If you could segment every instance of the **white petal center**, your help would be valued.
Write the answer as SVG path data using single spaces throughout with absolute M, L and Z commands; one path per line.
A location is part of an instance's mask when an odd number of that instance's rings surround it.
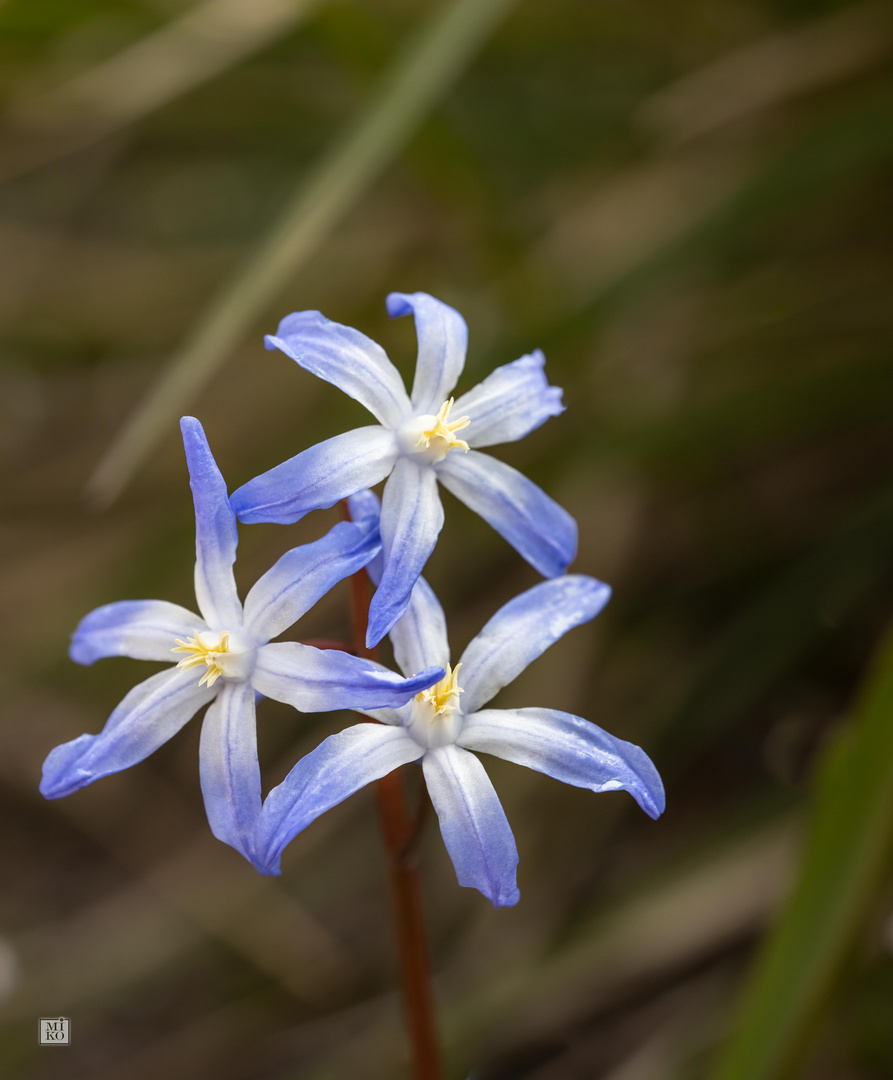
M 186 654 L 176 667 L 184 669 L 204 666 L 204 671 L 198 685 L 212 686 L 220 676 L 239 681 L 245 681 L 253 669 L 256 650 L 254 644 L 246 641 L 242 635 L 228 631 L 217 633 L 213 631 L 198 632 L 185 640 L 176 639 L 176 645 L 171 652 Z
M 404 453 L 422 457 L 422 459 L 432 464 L 442 461 L 451 449 L 460 449 L 467 453 L 469 446 L 464 440 L 457 438 L 455 433 L 464 429 L 471 423 L 469 417 L 464 416 L 449 421 L 449 414 L 455 400 L 451 398 L 440 407 L 438 414 L 423 414 L 412 417 L 402 425 L 399 431 L 399 442 Z
M 415 740 L 427 748 L 434 748 L 453 743 L 461 730 L 464 718 L 458 706 L 458 697 L 464 690 L 456 684 L 460 663 L 453 669 L 447 663 L 445 676 L 441 681 L 416 695 L 411 704 L 411 715 L 406 728 Z

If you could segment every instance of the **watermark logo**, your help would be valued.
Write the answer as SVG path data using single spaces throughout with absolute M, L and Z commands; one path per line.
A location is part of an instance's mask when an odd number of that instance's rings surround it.
M 70 1018 L 40 1018 L 39 1023 L 39 1045 L 70 1045 Z

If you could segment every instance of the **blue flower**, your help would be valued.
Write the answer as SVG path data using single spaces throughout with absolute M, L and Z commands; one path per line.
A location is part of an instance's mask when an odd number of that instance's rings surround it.
M 511 830 L 490 780 L 474 752 L 485 752 L 539 771 L 569 784 L 594 791 L 627 790 L 650 817 L 657 818 L 665 807 L 663 784 L 652 762 L 639 747 L 615 737 L 580 717 L 546 708 L 488 709 L 486 703 L 568 630 L 595 617 L 609 599 L 610 587 L 590 577 L 570 575 L 539 583 L 502 607 L 467 647 L 457 665 L 452 669 L 443 609 L 423 577 L 417 580 L 408 609 L 390 633 L 398 664 L 405 673 L 433 664 L 445 668 L 445 677 L 402 707 L 363 711 L 381 724 L 360 723 L 328 738 L 294 767 L 283 783 L 269 793 L 257 827 L 257 857 L 272 872 L 278 872 L 281 853 L 292 838 L 326 810 L 400 765 L 419 760 L 460 885 L 477 888 L 496 906 L 514 905 L 520 897 L 516 883 L 517 850 Z
M 414 314 L 419 346 L 412 395 L 408 397 L 400 375 L 380 346 L 354 329 L 330 321 L 315 311 L 298 312 L 283 319 L 275 336 L 266 336 L 267 347 L 280 349 L 307 370 L 336 385 L 365 405 L 381 425 L 362 427 L 327 440 L 248 482 L 232 495 L 232 505 L 241 521 L 292 523 L 313 509 L 326 507 L 388 477 L 383 496 L 381 531 L 386 568 L 370 609 L 366 645 L 375 646 L 406 609 L 413 586 L 433 549 L 444 520 L 437 481 L 491 524 L 546 578 L 563 574 L 576 553 L 577 531 L 573 518 L 522 473 L 475 449 L 521 438 L 563 410 L 560 390 L 548 385 L 540 350 L 494 370 L 482 383 L 455 401 L 450 395 L 465 365 L 467 325 L 454 309 L 424 293 L 392 293 L 386 300 L 391 317 Z
M 297 620 L 338 581 L 364 567 L 381 549 L 374 518 L 339 524 L 320 540 L 288 551 L 250 590 L 242 608 L 232 573 L 238 539 L 236 519 L 229 505 L 226 488 L 199 422 L 187 416 L 181 422 L 196 516 L 195 593 L 201 616 L 175 604 L 159 601 L 125 601 L 102 606 L 84 617 L 73 635 L 70 654 L 77 663 L 90 664 L 102 657 L 120 655 L 149 660 L 180 661 L 134 687 L 112 713 L 100 735 L 85 734 L 52 750 L 44 763 L 41 793 L 49 799 L 65 796 L 100 778 L 142 761 L 175 734 L 204 705 L 211 702 L 203 723 L 200 746 L 201 786 L 213 833 L 263 870 L 254 853 L 254 831 L 262 803 L 256 739 L 255 696 L 257 692 L 306 711 L 400 705 L 444 674 L 440 667 L 406 681 L 377 664 L 334 650 L 324 651 L 294 642 L 269 643 Z

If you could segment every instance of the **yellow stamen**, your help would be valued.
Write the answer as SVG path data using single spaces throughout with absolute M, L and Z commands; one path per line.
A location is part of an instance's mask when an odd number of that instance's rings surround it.
M 189 654 L 177 664 L 178 668 L 187 669 L 204 664 L 208 668 L 199 682 L 199 686 L 205 685 L 212 686 L 223 673 L 222 667 L 218 666 L 217 659 L 220 655 L 228 652 L 229 632 L 224 631 L 219 636 L 218 640 L 207 646 L 201 639 L 199 632 L 185 641 L 176 638 L 177 647 L 170 650 L 175 653 L 184 653 Z
M 460 662 L 454 670 L 447 663 L 445 676 L 441 681 L 418 694 L 415 699 L 421 704 L 426 704 L 433 708 L 435 716 L 443 716 L 451 713 L 456 706 L 458 697 L 464 690 L 457 685 L 458 672 L 461 666 Z
M 433 439 L 441 440 L 446 443 L 446 450 L 460 448 L 466 453 L 469 449 L 469 445 L 463 440 L 456 438 L 454 433 L 467 427 L 471 422 L 469 416 L 464 416 L 449 422 L 447 418 L 454 403 L 452 396 L 448 401 L 444 402 L 436 417 L 436 421 L 433 427 L 422 432 L 415 446 L 429 448 Z

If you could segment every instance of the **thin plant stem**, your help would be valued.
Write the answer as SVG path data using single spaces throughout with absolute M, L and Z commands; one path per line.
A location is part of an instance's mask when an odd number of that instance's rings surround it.
M 401 770 L 395 770 L 376 782 L 376 791 L 388 863 L 389 876 L 394 907 L 404 1010 L 411 1048 L 414 1080 L 441 1080 L 443 1074 L 436 1027 L 423 913 L 416 864 L 413 850 L 421 822 L 410 814 Z M 375 650 L 366 648 L 365 638 L 370 598 L 369 580 L 364 569 L 351 576 L 351 609 L 353 633 L 357 655 L 375 660 Z

